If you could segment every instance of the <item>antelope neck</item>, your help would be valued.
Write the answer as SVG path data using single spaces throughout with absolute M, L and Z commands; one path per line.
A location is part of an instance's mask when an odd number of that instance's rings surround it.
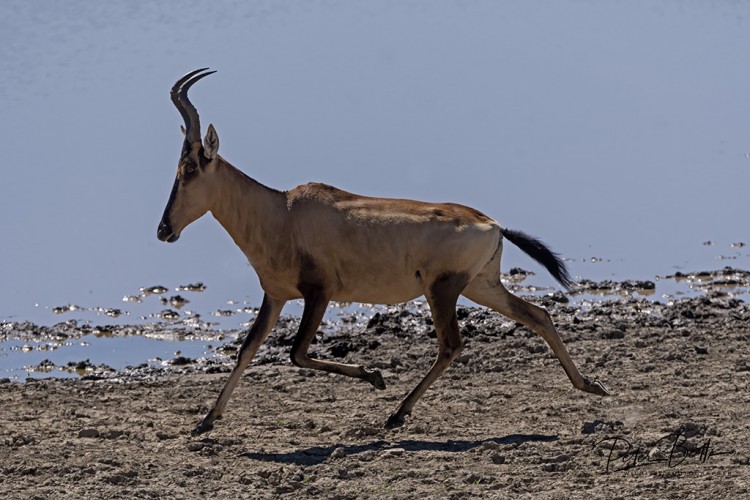
M 267 187 L 251 178 L 221 158 L 219 158 L 219 164 L 217 168 L 214 201 L 210 210 L 213 216 L 225 229 L 254 266 L 267 259 L 269 255 L 278 251 L 275 245 L 287 222 L 288 214 L 285 193 Z

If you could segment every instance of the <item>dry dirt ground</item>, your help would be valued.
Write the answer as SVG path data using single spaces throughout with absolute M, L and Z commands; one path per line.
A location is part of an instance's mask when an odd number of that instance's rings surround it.
M 313 348 L 315 355 L 380 367 L 388 386 L 384 392 L 343 377 L 297 369 L 289 364 L 285 353 L 297 320 L 285 319 L 238 386 L 224 417 L 209 434 L 191 438 L 190 430 L 220 391 L 228 366 L 189 364 L 169 372 L 85 380 L 0 381 L 0 492 L 3 498 L 521 498 L 747 498 L 750 492 L 750 308 L 747 303 L 717 293 L 667 304 L 630 299 L 573 307 L 547 299 L 534 299 L 548 309 L 582 373 L 601 379 L 613 394 L 605 399 L 576 391 L 543 341 L 528 330 L 484 309 L 460 309 L 467 345 L 461 357 L 421 400 L 403 428 L 386 432 L 381 426 L 400 400 L 427 371 L 438 349 L 426 315 L 398 307 L 319 341 Z

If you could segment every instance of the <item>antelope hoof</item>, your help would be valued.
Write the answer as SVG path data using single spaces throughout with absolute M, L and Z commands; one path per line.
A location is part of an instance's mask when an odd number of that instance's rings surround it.
M 592 383 L 587 379 L 584 378 L 584 385 L 583 390 L 587 392 L 601 396 L 609 396 L 610 394 L 609 392 L 600 381 L 596 380 Z
M 202 419 L 198 423 L 192 431 L 191 434 L 194 437 L 209 431 L 213 429 L 213 424 L 212 420 L 209 420 L 208 415 Z
M 386 385 L 382 376 L 379 370 L 375 370 L 371 372 L 366 372 L 367 376 L 366 380 L 372 384 L 376 389 L 382 390 L 386 389 Z
M 405 419 L 398 412 L 391 415 L 386 422 L 384 428 L 389 430 L 401 427 L 405 424 Z

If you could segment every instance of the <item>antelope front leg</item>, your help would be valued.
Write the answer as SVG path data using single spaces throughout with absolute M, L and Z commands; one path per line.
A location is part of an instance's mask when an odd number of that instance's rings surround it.
M 233 391 L 245 369 L 250 363 L 259 348 L 265 340 L 277 321 L 285 302 L 273 300 L 265 294 L 259 313 L 245 338 L 238 354 L 237 362 L 219 396 L 211 409 L 191 432 L 193 436 L 199 435 L 212 429 L 215 421 L 220 419 Z
M 322 289 L 311 286 L 304 289 L 304 309 L 298 332 L 294 340 L 291 352 L 291 360 L 293 364 L 299 367 L 325 371 L 363 380 L 368 382 L 378 389 L 385 389 L 386 385 L 379 370 L 367 370 L 361 366 L 313 359 L 308 356 L 307 352 L 322 320 L 329 301 L 328 297 Z

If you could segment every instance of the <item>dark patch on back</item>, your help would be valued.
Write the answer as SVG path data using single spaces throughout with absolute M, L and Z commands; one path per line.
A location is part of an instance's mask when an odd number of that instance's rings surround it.
M 317 195 L 322 199 L 334 202 L 349 201 L 360 197 L 353 194 L 330 185 L 322 183 L 308 183 L 305 187 L 311 192 Z
M 454 222 L 458 225 L 465 223 L 471 224 L 476 222 L 491 223 L 493 220 L 480 211 L 468 206 L 451 203 L 445 203 L 444 205 L 451 208 L 453 213 L 449 214 L 454 218 Z

